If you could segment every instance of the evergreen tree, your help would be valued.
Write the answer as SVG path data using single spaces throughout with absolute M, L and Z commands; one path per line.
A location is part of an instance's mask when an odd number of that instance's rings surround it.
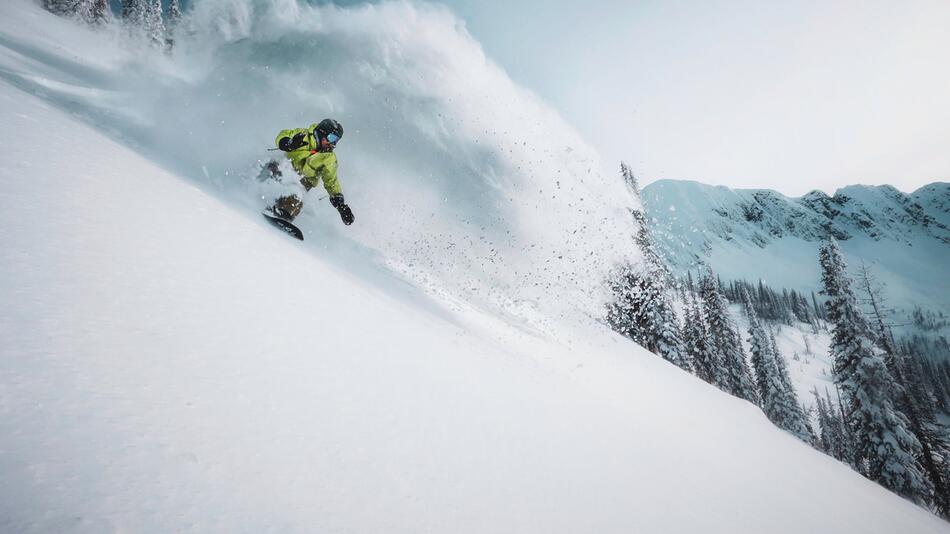
M 812 317 L 806 300 L 793 290 L 790 294 L 792 312 L 798 321 L 806 323 L 812 323 Z
M 836 458 L 849 464 L 856 470 L 858 470 L 857 462 L 855 459 L 853 440 L 849 429 L 846 423 L 845 413 L 840 401 L 840 396 L 838 396 L 838 402 L 833 402 L 829 391 L 826 387 L 826 403 L 832 416 L 832 421 L 836 425 L 837 443 Z
M 144 36 L 152 45 L 160 47 L 165 46 L 165 30 L 161 0 L 122 0 L 122 18 L 129 29 Z
M 815 312 L 816 317 L 822 320 L 827 320 L 825 313 L 824 308 L 818 304 L 817 298 L 814 292 L 811 293 L 813 307 Z
M 887 321 L 888 310 L 881 285 L 877 283 L 869 267 L 862 261 L 857 278 L 857 282 L 865 297 L 864 301 L 870 308 L 870 328 L 876 337 L 876 342 L 883 354 L 889 372 L 895 380 L 891 393 L 898 410 L 906 416 L 910 430 L 920 443 L 921 450 L 917 458 L 933 488 L 933 501 L 939 512 L 943 514 L 950 512 L 950 499 L 941 466 L 945 462 L 948 445 L 946 432 L 937 422 L 926 394 L 922 388 L 922 379 L 908 363 L 908 359 L 899 352 Z
M 133 29 L 143 31 L 147 28 L 150 7 L 146 0 L 121 0 L 122 7 L 121 14 L 122 19 L 126 25 Z
M 91 0 L 90 4 L 90 16 L 89 21 L 94 24 L 101 25 L 109 22 L 114 18 L 108 0 Z
M 154 46 L 161 47 L 165 45 L 165 39 L 166 31 L 163 19 L 163 10 L 161 0 L 150 0 L 147 4 L 147 11 L 145 33 L 148 39 Z
M 812 389 L 815 400 L 815 406 L 818 423 L 819 435 L 815 446 L 824 453 L 831 455 L 834 449 L 833 440 L 833 433 L 830 416 L 828 409 L 823 400 L 818 394 L 817 389 Z
M 180 22 L 182 18 L 182 13 L 179 0 L 170 0 L 167 18 L 167 26 L 170 32 L 173 32 Z
M 701 379 L 711 384 L 718 385 L 717 374 L 722 367 L 714 352 L 710 350 L 707 340 L 707 326 L 700 305 L 692 294 L 687 305 L 686 316 L 684 327 L 684 347 L 688 358 L 691 362 L 694 374 Z
M 747 292 L 743 288 L 742 292 L 744 310 L 749 322 L 749 339 L 751 358 L 751 362 L 761 406 L 767 417 L 778 426 L 782 418 L 781 413 L 782 397 L 785 386 L 779 380 L 778 373 L 767 336 L 757 317 Z
M 608 306 L 607 317 L 608 324 L 615 330 L 674 364 L 686 370 L 690 370 L 688 358 L 684 351 L 680 335 L 680 329 L 669 292 L 671 277 L 655 248 L 643 211 L 634 208 L 631 212 L 638 225 L 637 243 L 643 255 L 641 265 L 624 265 L 611 277 L 612 301 Z M 635 196 L 639 196 L 639 188 L 635 176 L 625 164 L 621 163 L 621 170 L 623 178 Z
M 771 352 L 778 381 L 782 386 L 779 397 L 780 405 L 780 426 L 808 443 L 815 443 L 815 432 L 811 427 L 807 413 L 800 403 L 789 374 L 785 360 L 778 349 L 774 334 L 769 334 Z
M 99 25 L 109 21 L 111 18 L 111 11 L 107 0 L 43 0 L 43 5 L 46 9 L 55 14 L 60 16 L 72 18 L 91 24 Z
M 625 162 L 621 162 L 621 172 L 623 180 L 630 190 L 632 194 L 636 197 L 638 201 L 641 199 L 641 191 L 639 186 L 639 182 L 632 170 Z
M 44 8 L 54 14 L 65 17 L 72 17 L 76 15 L 80 8 L 80 0 L 44 0 Z
M 898 385 L 900 395 L 897 401 L 900 410 L 907 415 L 911 430 L 921 445 L 921 453 L 918 459 L 933 487 L 933 505 L 936 512 L 946 518 L 950 519 L 950 479 L 946 479 L 945 466 L 950 460 L 950 435 L 947 428 L 938 421 L 932 397 L 926 389 L 925 381 L 913 357 L 898 354 L 895 363 L 897 367 Z
M 921 504 L 929 500 L 932 488 L 917 459 L 922 453 L 920 443 L 909 429 L 907 418 L 893 405 L 893 380 L 885 364 L 882 352 L 874 343 L 872 334 L 860 312 L 836 242 L 832 239 L 820 248 L 819 257 L 828 317 L 833 325 L 831 351 L 835 381 L 844 395 L 848 417 L 846 422 L 854 441 L 856 455 L 863 463 L 867 476 L 895 492 Z
M 900 351 L 907 355 L 907 366 L 912 369 L 909 373 L 916 376 L 915 383 L 919 384 L 920 390 L 916 394 L 928 418 L 935 419 L 937 412 L 947 408 L 939 383 L 936 379 L 933 367 L 929 360 L 912 351 L 909 344 L 903 343 Z
M 725 391 L 736 396 L 757 403 L 757 396 L 741 344 L 739 335 L 730 319 L 727 302 L 719 290 L 721 285 L 711 270 L 707 269 L 700 282 L 700 291 L 708 327 L 708 345 L 721 367 L 716 370 L 715 384 Z
M 611 276 L 611 287 L 613 296 L 607 310 L 607 321 L 611 328 L 680 367 L 689 370 L 688 357 L 684 352 L 679 330 L 679 326 L 672 303 L 661 284 L 662 276 L 648 265 L 631 266 L 625 264 Z
M 812 443 L 812 432 L 809 427 L 805 414 L 798 401 L 782 357 L 779 353 L 773 336 L 767 335 L 753 308 L 749 294 L 743 286 L 741 290 L 743 306 L 749 322 L 749 338 L 751 359 L 761 406 L 765 414 L 774 424 L 807 442 Z
M 840 461 L 850 462 L 850 457 L 847 452 L 850 448 L 839 410 L 833 402 L 826 389 L 826 398 L 822 400 L 816 388 L 812 391 L 815 397 L 819 420 L 820 436 L 820 448 L 833 457 Z

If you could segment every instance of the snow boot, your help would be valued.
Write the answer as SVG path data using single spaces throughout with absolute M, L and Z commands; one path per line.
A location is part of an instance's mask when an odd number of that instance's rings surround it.
M 299 214 L 302 209 L 303 205 L 302 201 L 295 195 L 291 195 L 278 198 L 270 209 L 273 214 L 288 221 L 293 221 Z

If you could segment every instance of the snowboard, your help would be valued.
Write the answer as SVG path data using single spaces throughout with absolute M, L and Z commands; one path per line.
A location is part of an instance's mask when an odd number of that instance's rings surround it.
M 277 216 L 273 213 L 267 210 L 266 210 L 261 213 L 273 225 L 299 240 L 304 240 L 303 234 L 301 230 L 291 222 Z

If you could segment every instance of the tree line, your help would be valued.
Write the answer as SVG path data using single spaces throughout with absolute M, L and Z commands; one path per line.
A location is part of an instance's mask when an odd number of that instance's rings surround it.
M 179 0 L 169 0 L 167 10 L 163 8 L 162 0 L 122 0 L 119 20 L 131 33 L 144 38 L 153 46 L 170 49 L 174 44 L 173 34 L 182 18 L 182 12 Z M 54 14 L 80 21 L 93 26 L 102 26 L 116 21 L 108 0 L 42 0 L 43 7 Z
M 642 208 L 629 210 L 638 227 L 635 239 L 642 253 L 642 260 L 618 265 L 607 280 L 611 295 L 604 317 L 608 326 L 675 365 L 730 394 L 758 405 L 772 423 L 894 492 L 946 518 L 950 518 L 950 434 L 938 417 L 950 409 L 950 363 L 935 363 L 924 349 L 937 342 L 918 337 L 896 340 L 889 324 L 885 295 L 869 267 L 862 264 L 856 275 L 849 274 L 833 235 L 820 247 L 821 297 L 740 280 L 724 283 L 708 266 L 700 269 L 695 280 L 690 272 L 682 282 L 675 279 L 658 252 Z M 808 324 L 816 332 L 829 329 L 834 392 L 814 390 L 815 414 L 800 403 L 771 326 L 796 322 Z M 639 183 L 629 167 L 621 163 L 621 175 L 631 192 L 639 199 Z M 748 325 L 743 333 L 729 312 L 729 303 L 739 304 Z M 748 342 L 748 355 L 742 340 Z

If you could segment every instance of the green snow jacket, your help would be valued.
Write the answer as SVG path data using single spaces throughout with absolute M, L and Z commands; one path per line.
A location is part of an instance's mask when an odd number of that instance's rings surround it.
M 278 147 L 282 139 L 286 138 L 291 139 L 298 134 L 305 134 L 305 144 L 299 148 L 286 152 L 286 156 L 290 159 L 294 168 L 302 177 L 301 182 L 308 190 L 318 185 L 321 179 L 328 194 L 332 196 L 342 194 L 337 175 L 337 169 L 338 165 L 336 155 L 331 151 L 320 152 L 319 141 L 313 134 L 318 124 L 313 124 L 307 129 L 302 128 L 282 130 L 274 141 Z

